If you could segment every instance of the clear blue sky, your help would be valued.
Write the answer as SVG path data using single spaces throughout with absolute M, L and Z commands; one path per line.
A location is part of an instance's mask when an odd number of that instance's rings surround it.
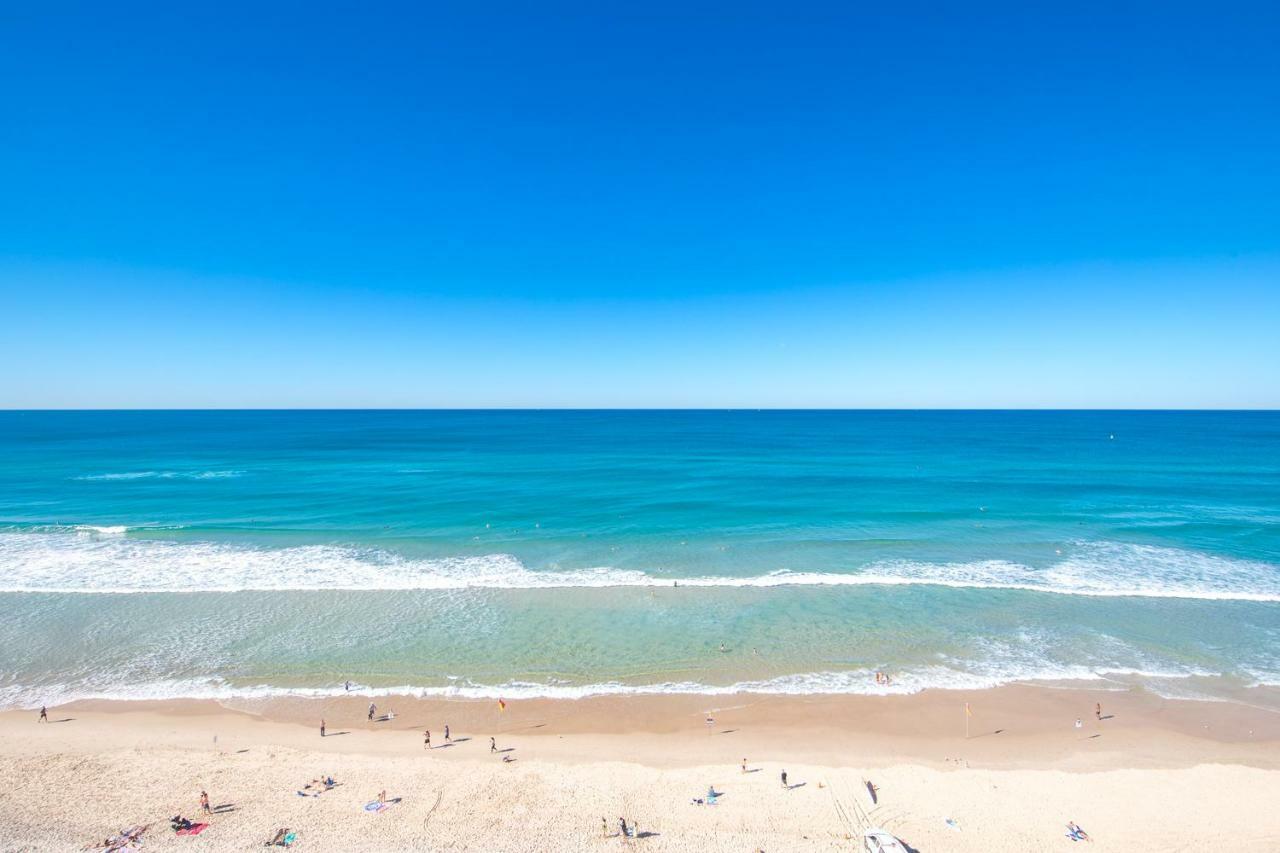
M 193 11 L 184 4 L 5 4 L 0 24 L 0 406 L 990 406 L 1277 407 L 1280 388 L 1280 3 L 992 4 L 835 3 L 617 4 L 271 4 L 222 3 Z

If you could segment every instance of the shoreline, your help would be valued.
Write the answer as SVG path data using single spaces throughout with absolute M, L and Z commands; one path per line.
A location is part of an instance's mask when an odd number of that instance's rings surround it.
M 1009 686 L 982 691 L 927 691 L 907 696 L 614 696 L 569 700 L 511 700 L 502 712 L 492 700 L 390 698 L 377 700 L 379 714 L 394 708 L 394 721 L 368 722 L 366 698 L 240 700 L 82 701 L 50 709 L 51 724 L 37 724 L 35 711 L 0 711 L 0 772 L 12 783 L 0 792 L 0 849 L 75 850 L 130 825 L 150 823 L 145 847 L 173 850 L 196 842 L 213 849 L 257 849 L 280 826 L 297 830 L 304 850 L 601 850 L 625 843 L 602 832 L 623 816 L 654 835 L 624 842 L 656 850 L 848 850 L 866 825 L 883 825 L 919 850 L 1026 851 L 1068 844 L 1060 828 L 1070 819 L 1088 830 L 1098 850 L 1164 850 L 1218 837 L 1217 828 L 1230 827 L 1239 850 L 1274 850 L 1280 840 L 1280 816 L 1267 806 L 1280 796 L 1280 713 L 1230 703 L 1164 699 L 1142 690 L 1119 692 Z M 175 813 L 197 818 L 199 791 L 227 805 L 197 842 L 173 834 L 165 821 Z M 342 784 L 320 797 L 298 796 L 297 789 L 319 775 L 333 775 Z M 361 813 L 381 789 L 402 800 L 383 814 Z M 695 805 L 710 785 L 724 796 L 715 807 Z M 430 726 L 435 750 L 424 750 L 422 730 Z M 965 738 L 965 701 L 974 710 Z M 446 721 L 455 743 L 442 744 Z M 792 790 L 778 784 L 786 769 Z M 878 786 L 873 803 L 865 782 Z M 502 752 L 490 754 L 491 735 Z
M 1081 769 L 1130 764 L 1111 762 L 1122 756 L 1141 757 L 1151 766 L 1188 766 L 1201 760 L 1280 769 L 1280 713 L 1260 706 L 1224 701 L 1166 698 L 1143 689 L 1097 690 L 1008 684 L 983 690 L 928 690 L 906 695 L 610 694 L 571 699 L 540 698 L 508 700 L 505 712 L 490 698 L 340 695 L 331 697 L 274 696 L 260 699 L 80 700 L 61 707 L 62 711 L 114 719 L 143 713 L 176 718 L 240 719 L 313 733 L 322 717 L 330 726 L 367 734 L 419 732 L 432 721 L 505 734 L 522 732 L 534 738 L 577 736 L 624 739 L 634 735 L 695 739 L 692 751 L 654 756 L 655 767 L 686 762 L 700 755 L 696 739 L 708 734 L 707 715 L 713 718 L 712 732 L 779 734 L 796 730 L 820 741 L 814 757 L 831 747 L 848 748 L 867 758 L 929 762 L 939 747 L 963 745 L 988 767 L 1005 768 L 1064 760 Z M 376 704 L 378 717 L 394 710 L 395 720 L 366 720 L 369 702 Z M 1178 743 L 1178 750 L 1157 749 L 1135 753 L 1134 749 Z M 965 737 L 965 705 L 970 707 L 969 738 Z M 4 711 L 1 720 L 34 712 Z M 1095 719 L 1095 705 L 1102 704 L 1104 720 Z M 798 743 L 787 752 L 808 749 Z

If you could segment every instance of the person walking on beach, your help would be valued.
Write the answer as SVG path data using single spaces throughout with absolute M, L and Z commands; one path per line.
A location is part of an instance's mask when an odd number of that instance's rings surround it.
M 373 720 L 376 710 L 376 706 L 372 701 L 368 708 L 368 720 L 371 721 Z
M 747 759 L 744 757 L 742 760 L 742 766 L 741 764 L 742 773 L 747 773 L 748 770 L 747 765 Z
M 781 784 L 784 789 L 788 787 L 788 778 L 787 773 L 784 769 L 781 773 Z
M 202 790 L 200 796 L 200 804 L 202 813 L 207 815 L 212 813 L 209 797 L 206 791 Z
M 495 738 L 491 736 L 490 741 L 490 750 L 491 754 L 497 752 L 496 746 L 496 742 Z
M 326 735 L 326 724 L 324 718 L 320 722 L 320 735 L 323 739 Z
M 1095 715 L 1098 721 L 1101 721 L 1102 717 L 1102 713 L 1101 706 L 1100 702 L 1095 704 Z
M 42 705 L 38 719 L 38 722 L 48 723 L 47 707 Z
M 431 738 L 429 730 L 424 730 L 424 749 L 431 749 Z
M 446 723 L 444 726 L 444 741 L 447 743 L 452 743 L 451 738 L 449 725 Z

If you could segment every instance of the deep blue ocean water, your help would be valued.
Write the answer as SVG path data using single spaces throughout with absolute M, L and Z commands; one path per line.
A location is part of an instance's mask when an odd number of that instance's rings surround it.
M 1153 689 L 1169 695 L 1236 699 L 1280 686 L 1280 412 L 821 412 L 309 411 L 305 412 L 0 412 L 0 704 L 36 704 L 83 696 L 225 696 L 338 690 L 350 678 L 363 690 L 518 696 L 633 691 L 887 692 L 1036 680 Z M 877 669 L 894 677 L 888 688 L 875 683 Z

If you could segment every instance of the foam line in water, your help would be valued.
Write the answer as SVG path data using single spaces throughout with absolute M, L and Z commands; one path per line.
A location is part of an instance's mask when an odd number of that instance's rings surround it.
M 203 471 L 143 471 L 89 474 L 72 477 L 73 480 L 86 481 L 122 481 L 160 479 L 179 479 L 190 480 L 223 479 L 241 476 L 245 472 L 236 470 L 207 470 Z
M 606 567 L 561 571 L 529 569 L 513 556 L 505 554 L 412 560 L 385 550 L 322 545 L 269 548 L 227 543 L 131 538 L 122 526 L 81 526 L 72 529 L 0 531 L 0 592 L 123 593 L 342 590 L 421 590 L 649 587 L 703 587 L 886 586 L 923 585 L 964 589 L 1009 590 L 1080 596 L 1174 598 L 1234 601 L 1280 602 L 1280 568 L 1266 563 L 1228 558 L 1169 548 L 1105 542 L 1076 542 L 1067 556 L 1042 569 L 1000 559 L 950 563 L 891 561 L 851 568 L 848 573 L 781 570 L 755 576 L 660 576 L 641 571 Z
M 943 666 L 934 666 L 895 674 L 892 685 L 876 684 L 872 670 L 800 673 L 720 685 L 683 681 L 667 681 L 644 684 L 630 684 L 614 681 L 577 685 L 560 682 L 542 683 L 514 680 L 492 686 L 465 681 L 444 685 L 404 685 L 372 687 L 355 683 L 348 692 L 341 684 L 319 687 L 285 687 L 266 684 L 234 686 L 218 678 L 161 680 L 106 687 L 88 684 L 10 685 L 0 689 L 0 707 L 21 708 L 83 700 L 113 700 L 117 701 L 199 699 L 226 702 L 284 698 L 331 698 L 345 695 L 372 698 L 401 696 L 423 698 L 487 699 L 579 699 L 609 695 L 703 695 L 707 696 L 756 695 L 908 695 L 931 689 L 983 690 L 1013 683 L 1079 685 L 1087 683 L 1090 689 L 1128 689 L 1133 679 L 1147 680 L 1158 693 L 1162 682 L 1177 682 L 1195 678 L 1220 678 L 1215 674 L 1196 670 L 1151 672 L 1138 669 L 1037 666 L 1012 668 L 990 673 L 967 672 Z

